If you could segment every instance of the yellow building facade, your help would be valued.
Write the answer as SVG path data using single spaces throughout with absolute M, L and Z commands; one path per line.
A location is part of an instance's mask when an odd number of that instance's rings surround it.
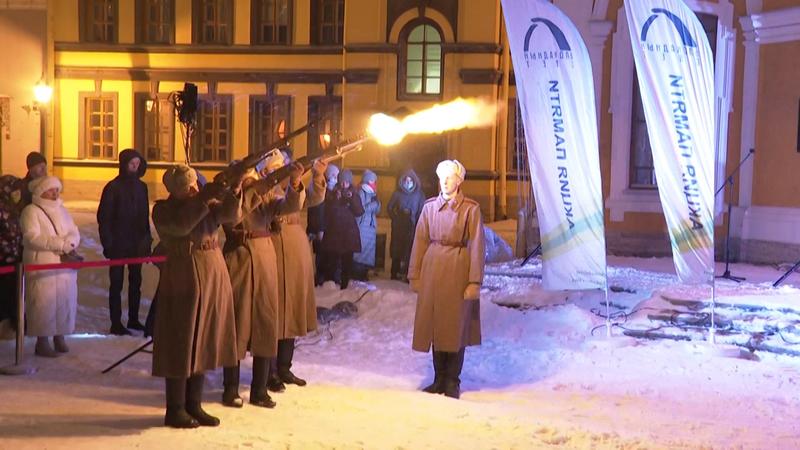
M 460 97 L 485 97 L 503 106 L 493 127 L 409 140 L 396 147 L 386 148 L 371 144 L 342 163 L 356 172 L 369 168 L 379 174 L 379 195 L 386 201 L 395 187 L 397 173 L 411 166 L 425 179 L 428 192 L 435 192 L 434 164 L 444 158 L 458 158 L 468 169 L 466 193 L 480 201 L 486 220 L 517 218 L 521 206 L 529 203 L 529 185 L 516 144 L 521 138 L 515 118 L 515 93 L 499 0 L 47 0 L 44 74 L 54 87 L 54 101 L 43 127 L 43 148 L 57 175 L 65 180 L 67 198 L 93 199 L 117 172 L 116 154 L 130 146 L 146 154 L 150 165 L 146 178 L 153 196 L 164 195 L 159 181 L 166 166 L 186 159 L 181 131 L 168 97 L 191 81 L 199 90 L 198 128 L 189 157 L 207 176 L 313 118 L 325 116 L 317 131 L 293 139 L 294 157 L 318 152 L 321 132 L 342 140 L 362 134 L 371 113 L 405 114 Z M 794 174 L 800 163 L 799 109 L 800 81 L 796 66 L 800 56 L 800 0 L 684 0 L 700 17 L 715 47 L 718 116 L 722 119 L 717 134 L 720 181 L 754 147 L 756 157 L 744 165 L 733 194 L 732 235 L 738 257 L 754 261 L 793 260 L 800 256 L 800 200 Z M 611 253 L 668 254 L 669 244 L 637 103 L 633 63 L 622 0 L 553 0 L 580 29 L 591 55 L 596 89 L 607 240 Z M 536 244 L 535 218 L 524 222 L 529 248 Z M 717 242 L 723 241 L 727 214 L 718 215 Z

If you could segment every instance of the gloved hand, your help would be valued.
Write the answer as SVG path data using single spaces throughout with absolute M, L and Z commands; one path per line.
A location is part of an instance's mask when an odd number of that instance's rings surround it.
M 61 253 L 65 254 L 70 252 L 74 250 L 75 249 L 75 245 L 70 239 L 66 238 L 65 237 L 61 246 Z
M 478 300 L 480 297 L 480 285 L 476 283 L 471 283 L 467 285 L 467 286 L 464 292 L 464 300 Z
M 418 279 L 409 279 L 409 283 L 412 291 L 416 293 L 419 293 L 420 287 L 421 289 L 420 280 Z

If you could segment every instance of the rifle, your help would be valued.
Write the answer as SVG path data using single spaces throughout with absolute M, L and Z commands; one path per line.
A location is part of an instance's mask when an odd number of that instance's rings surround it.
M 320 160 L 326 163 L 337 159 L 342 158 L 348 154 L 361 150 L 364 143 L 371 138 L 362 136 L 352 141 L 346 141 L 332 149 L 324 152 L 320 155 L 314 158 L 307 155 L 299 158 L 292 163 L 277 169 L 266 176 L 260 183 L 266 187 L 271 188 L 290 176 L 295 164 L 299 163 L 303 165 L 304 173 L 311 169 L 316 161 Z
M 251 154 L 221 171 L 214 177 L 213 182 L 227 188 L 238 183 L 247 171 L 255 167 L 262 161 L 279 151 L 283 147 L 292 139 L 304 133 L 322 119 L 325 116 L 322 116 L 310 121 L 301 127 L 291 132 L 283 138 L 267 146 L 265 150 Z

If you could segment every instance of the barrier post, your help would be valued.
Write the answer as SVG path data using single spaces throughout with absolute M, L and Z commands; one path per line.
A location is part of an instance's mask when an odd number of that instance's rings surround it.
M 28 375 L 36 372 L 36 368 L 23 365 L 24 352 L 25 306 L 24 300 L 25 296 L 25 270 L 24 266 L 21 262 L 16 265 L 17 281 L 17 314 L 15 360 L 15 365 L 0 368 L 0 374 L 5 375 Z

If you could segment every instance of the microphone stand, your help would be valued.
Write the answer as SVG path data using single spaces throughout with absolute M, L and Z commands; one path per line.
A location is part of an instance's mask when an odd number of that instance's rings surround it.
M 729 279 L 738 283 L 746 279 L 745 278 L 732 275 L 729 268 L 730 260 L 730 239 L 731 235 L 730 231 L 732 219 L 732 200 L 734 184 L 734 177 L 739 171 L 742 166 L 754 153 L 756 149 L 751 149 L 748 153 L 731 172 L 726 179 L 725 183 L 715 192 L 715 197 L 724 189 L 726 185 L 730 188 L 728 190 L 727 221 L 725 247 L 725 272 L 720 276 L 716 276 L 719 278 Z

